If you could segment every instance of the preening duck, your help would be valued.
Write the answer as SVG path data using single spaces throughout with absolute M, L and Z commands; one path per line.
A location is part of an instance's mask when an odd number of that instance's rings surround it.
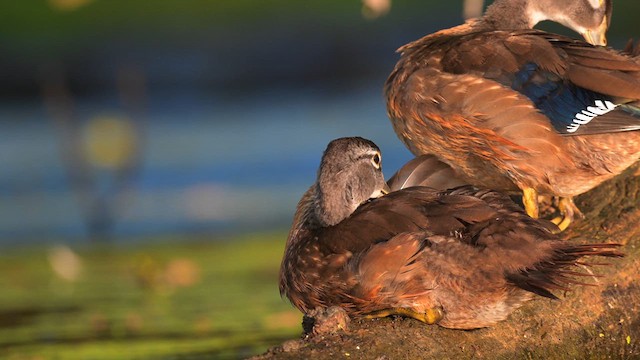
M 573 197 L 589 190 L 626 169 L 640 157 L 640 88 L 640 62 L 631 55 L 600 46 L 606 43 L 605 33 L 611 18 L 612 5 L 610 0 L 496 0 L 481 17 L 459 26 L 434 33 L 400 48 L 401 57 L 385 84 L 388 114 L 399 137 L 414 154 L 432 154 L 452 168 L 456 175 L 470 184 L 502 191 L 521 192 L 527 214 L 538 217 L 537 195 L 542 194 L 560 197 L 559 209 L 563 216 L 556 221 L 561 229 L 566 228 L 579 211 L 573 203 Z M 541 20 L 556 21 L 575 30 L 591 43 L 532 29 Z
M 381 169 L 380 149 L 368 139 L 356 138 L 340 138 L 331 142 L 323 154 L 316 181 L 303 196 L 298 205 L 286 244 L 279 280 L 280 292 L 305 314 L 321 309 L 340 307 L 351 316 L 372 317 L 399 315 L 411 317 L 430 324 L 436 323 L 444 327 L 466 329 L 490 326 L 503 319 L 535 294 L 554 299 L 553 291 L 567 288 L 580 269 L 575 266 L 580 258 L 587 255 L 620 256 L 614 244 L 594 244 L 580 245 L 561 240 L 551 231 L 555 226 L 549 222 L 529 217 L 505 195 L 468 186 L 442 191 L 420 186 L 401 189 L 381 196 L 388 191 Z

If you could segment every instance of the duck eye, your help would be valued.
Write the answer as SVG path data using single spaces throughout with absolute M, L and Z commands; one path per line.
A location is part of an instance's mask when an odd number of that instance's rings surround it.
M 376 169 L 379 169 L 381 164 L 381 158 L 379 153 L 375 153 L 371 159 L 372 164 L 373 164 Z

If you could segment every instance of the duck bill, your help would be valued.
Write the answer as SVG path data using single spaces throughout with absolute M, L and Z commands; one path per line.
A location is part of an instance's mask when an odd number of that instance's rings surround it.
M 390 192 L 391 192 L 389 187 L 385 182 L 384 186 L 373 193 L 372 194 L 370 198 L 377 198 L 387 194 Z
M 587 30 L 582 34 L 586 41 L 591 44 L 597 46 L 607 46 L 606 32 L 608 28 L 608 23 L 606 15 L 601 24 L 595 29 L 591 29 Z

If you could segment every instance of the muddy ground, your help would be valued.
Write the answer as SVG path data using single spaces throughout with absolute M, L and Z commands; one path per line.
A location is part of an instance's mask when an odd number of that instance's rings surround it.
M 336 334 L 312 337 L 301 334 L 301 339 L 289 340 L 254 359 L 413 359 L 425 358 L 452 359 L 640 359 L 640 233 L 640 209 L 637 204 L 640 197 L 640 178 L 637 165 L 620 176 L 577 198 L 576 202 L 586 218 L 575 223 L 564 234 L 568 241 L 585 242 L 615 242 L 623 244 L 626 257 L 621 259 L 605 259 L 612 265 L 592 267 L 591 271 L 600 276 L 587 280 L 597 286 L 577 287 L 561 296 L 561 300 L 551 300 L 539 297 L 527 303 L 506 320 L 491 328 L 468 331 L 446 329 L 438 326 L 429 326 L 412 319 L 394 318 L 352 321 L 347 330 Z

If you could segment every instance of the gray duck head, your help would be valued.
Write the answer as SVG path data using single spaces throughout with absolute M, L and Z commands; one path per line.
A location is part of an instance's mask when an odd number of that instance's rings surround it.
M 329 143 L 323 155 L 315 184 L 314 214 L 320 226 L 333 226 L 350 216 L 358 207 L 369 199 L 377 197 L 389 192 L 382 171 L 380 150 L 374 143 L 366 139 L 358 137 L 349 137 L 334 140 Z
M 485 23 L 498 30 L 511 30 L 532 28 L 541 21 L 550 20 L 561 24 L 575 31 L 584 37 L 586 41 L 594 45 L 606 45 L 606 32 L 610 23 L 612 12 L 612 0 L 496 0 L 487 9 L 483 18 Z

